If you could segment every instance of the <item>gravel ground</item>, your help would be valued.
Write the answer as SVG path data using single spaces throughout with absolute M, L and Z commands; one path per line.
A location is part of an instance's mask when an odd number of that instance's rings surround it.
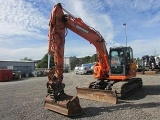
M 56 113 L 52 111 L 46 110 L 43 108 L 45 95 L 46 95 L 46 87 L 47 77 L 39 77 L 29 78 L 17 81 L 4 82 L 0 82 L 0 120 L 46 120 L 77 119 L 99 119 L 130 120 L 159 120 L 160 112 L 160 75 L 153 76 L 149 75 L 137 75 L 137 77 L 142 77 L 144 86 L 143 89 L 138 92 L 130 97 L 126 100 L 117 102 L 119 104 L 113 105 L 105 103 L 82 99 L 80 99 L 80 103 L 82 108 L 83 108 L 83 112 L 80 116 L 69 118 L 60 114 Z M 73 73 L 64 73 L 64 83 L 66 84 L 65 93 L 75 96 L 76 95 L 76 91 L 75 87 L 77 86 L 82 87 L 83 84 L 87 82 L 93 81 L 94 79 L 92 75 L 76 75 Z

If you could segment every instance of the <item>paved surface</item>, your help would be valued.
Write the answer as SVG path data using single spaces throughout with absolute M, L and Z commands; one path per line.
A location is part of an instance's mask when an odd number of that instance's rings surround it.
M 29 78 L 17 81 L 5 82 L 0 82 L 0 120 L 46 120 L 78 119 L 99 119 L 130 120 L 159 120 L 160 112 L 160 75 L 153 76 L 149 75 L 139 75 L 136 77 L 142 77 L 144 86 L 142 90 L 128 98 L 127 100 L 123 101 L 119 101 L 119 103 L 115 105 L 108 104 L 100 102 L 93 101 L 81 99 L 80 100 L 81 107 L 84 109 L 82 115 L 76 117 L 70 118 L 64 116 L 48 110 L 43 109 L 45 94 L 46 96 L 46 87 L 47 77 L 37 77 Z M 73 73 L 64 73 L 64 83 L 66 84 L 65 93 L 72 95 L 76 95 L 76 91 L 75 87 L 77 86 L 81 87 L 84 83 L 89 82 L 94 80 L 93 75 L 76 75 Z

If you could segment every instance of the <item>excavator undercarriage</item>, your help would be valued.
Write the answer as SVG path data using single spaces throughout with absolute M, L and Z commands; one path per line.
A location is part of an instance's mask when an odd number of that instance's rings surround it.
M 114 82 L 116 81 L 103 80 L 85 84 L 84 87 L 80 88 L 76 87 L 77 91 L 77 94 L 79 98 L 81 98 L 93 100 L 104 102 L 105 102 L 113 104 L 117 104 L 119 98 L 120 99 L 125 99 L 132 95 L 138 91 L 142 88 L 142 79 L 140 78 L 130 78 L 132 79 L 127 79 L 129 80 Z

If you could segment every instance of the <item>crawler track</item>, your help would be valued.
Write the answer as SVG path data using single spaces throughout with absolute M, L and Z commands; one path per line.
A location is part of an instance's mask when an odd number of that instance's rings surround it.
M 125 81 L 121 81 L 116 83 L 112 86 L 112 90 L 116 90 L 118 98 L 123 99 L 125 99 L 135 93 L 139 91 L 142 87 L 143 83 L 142 84 L 142 79 L 140 78 L 133 78 Z

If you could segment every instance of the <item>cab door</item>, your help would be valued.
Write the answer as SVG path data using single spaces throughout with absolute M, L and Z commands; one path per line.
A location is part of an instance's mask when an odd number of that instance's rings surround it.
M 125 73 L 125 68 L 124 70 L 125 66 L 124 62 L 125 64 L 124 59 L 125 61 L 124 56 L 124 52 L 121 48 L 121 50 L 116 49 L 118 50 L 111 50 L 110 53 L 110 74 L 113 75 L 124 75 Z

